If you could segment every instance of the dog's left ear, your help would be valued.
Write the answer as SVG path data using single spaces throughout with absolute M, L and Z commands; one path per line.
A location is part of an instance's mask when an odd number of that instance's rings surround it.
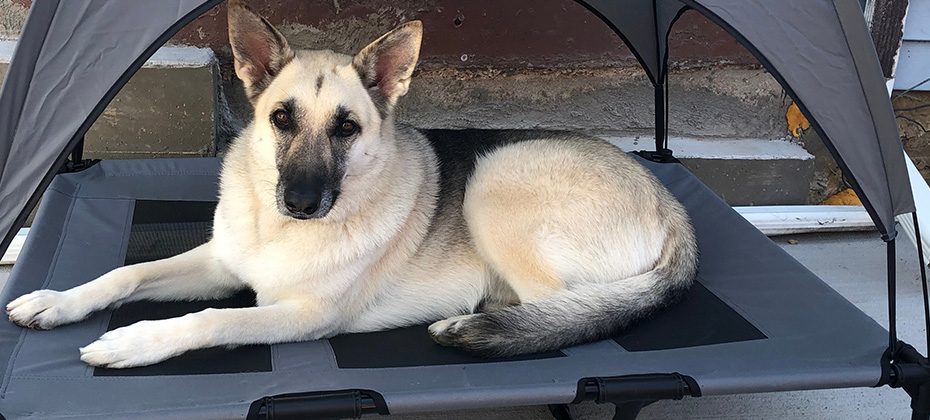
M 353 60 L 353 65 L 371 96 L 383 117 L 390 113 L 398 98 L 407 92 L 414 69 L 417 62 L 422 36 L 422 25 L 420 21 L 412 21 L 401 25 L 384 35 L 364 48 Z

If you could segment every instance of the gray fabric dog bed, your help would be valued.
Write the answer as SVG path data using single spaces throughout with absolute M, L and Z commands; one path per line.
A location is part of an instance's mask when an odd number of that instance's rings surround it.
M 679 164 L 644 162 L 688 209 L 696 227 L 701 255 L 698 283 L 682 303 L 614 339 L 546 353 L 503 360 L 483 360 L 432 343 L 423 326 L 309 342 L 195 351 L 153 366 L 122 370 L 96 369 L 80 362 L 78 349 L 108 330 L 140 320 L 175 316 L 209 307 L 253 306 L 253 297 L 246 293 L 217 302 L 137 303 L 95 314 L 83 322 L 46 331 L 25 330 L 10 323 L 0 323 L 0 359 L 6 362 L 0 393 L 0 412 L 7 418 L 217 419 L 242 418 L 256 400 L 255 413 L 263 412 L 264 397 L 298 393 L 314 393 L 270 402 L 279 407 L 289 402 L 324 411 L 331 404 L 348 417 L 353 411 L 394 413 L 518 405 L 568 403 L 584 396 L 586 386 L 599 381 L 620 387 L 639 384 L 677 387 L 686 396 L 878 385 L 883 379 L 882 358 L 888 333 L 761 234 Z M 162 258 L 190 249 L 208 239 L 217 192 L 218 159 L 105 161 L 81 172 L 57 176 L 45 195 L 24 249 L 0 298 L 4 301 L 39 288 L 66 289 L 85 282 L 119 265 Z

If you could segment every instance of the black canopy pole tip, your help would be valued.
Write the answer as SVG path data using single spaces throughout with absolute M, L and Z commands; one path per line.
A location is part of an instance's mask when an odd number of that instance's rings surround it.
M 664 86 L 664 99 L 665 97 L 664 106 L 664 130 L 663 134 L 664 146 L 664 150 L 668 150 L 669 145 L 668 142 L 669 116 L 669 96 L 668 87 L 669 85 L 668 80 L 669 74 L 667 67 L 667 57 L 665 58 L 666 64 L 666 68 L 664 74 L 663 82 Z

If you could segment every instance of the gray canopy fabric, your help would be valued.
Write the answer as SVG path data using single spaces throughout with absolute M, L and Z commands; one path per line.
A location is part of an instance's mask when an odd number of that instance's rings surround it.
M 691 8 L 701 13 L 722 27 L 741 42 L 771 73 L 797 102 L 842 168 L 866 206 L 881 233 L 887 238 L 894 237 L 894 215 L 915 211 L 896 123 L 874 48 L 858 2 L 853 0 L 798 0 L 774 2 L 762 0 L 588 0 L 584 4 L 612 27 L 633 51 L 654 84 L 663 84 L 667 76 L 667 37 L 671 27 L 684 10 Z
M 616 31 L 632 49 L 655 85 L 662 85 L 667 75 L 667 32 L 685 7 L 694 9 L 713 20 L 743 43 L 795 98 L 842 168 L 886 240 L 895 236 L 894 216 L 914 210 L 901 143 L 874 49 L 856 0 L 589 0 L 583 3 Z M 121 87 L 152 53 L 180 28 L 222 0 L 34 0 L 0 94 L 0 232 L 5 232 L 0 251 L 5 250 L 20 226 L 71 151 Z

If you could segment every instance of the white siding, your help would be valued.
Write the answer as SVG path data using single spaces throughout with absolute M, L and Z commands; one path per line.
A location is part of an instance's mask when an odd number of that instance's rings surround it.
M 904 39 L 918 41 L 930 41 L 930 0 L 910 0 L 909 5 L 907 18 L 905 25 Z
M 907 89 L 930 77 L 930 0 L 910 0 L 909 7 L 905 24 L 904 38 L 895 75 L 895 89 L 900 90 Z M 930 91 L 930 81 L 914 90 Z

